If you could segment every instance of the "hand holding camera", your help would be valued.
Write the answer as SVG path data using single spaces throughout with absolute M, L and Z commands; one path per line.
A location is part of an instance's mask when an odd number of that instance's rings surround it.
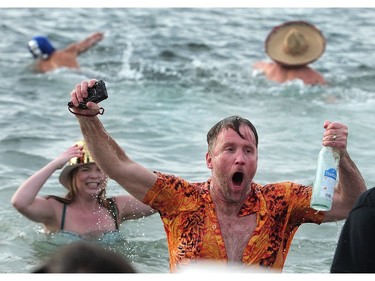
M 99 103 L 100 102 L 108 98 L 108 95 L 105 84 L 103 80 L 99 80 L 101 81 L 96 81 L 94 85 L 90 87 L 87 87 L 87 97 L 83 98 L 83 101 L 79 102 L 78 106 L 75 106 L 73 102 L 72 101 L 68 102 L 68 110 L 72 113 L 76 115 L 89 116 L 97 116 L 95 115 L 100 114 L 102 115 L 104 111 L 105 110 L 101 107 L 97 113 L 92 115 L 88 114 L 82 114 L 76 111 L 71 110 L 71 108 L 88 109 L 87 104 L 89 102 Z M 77 92 L 75 92 L 74 95 L 77 95 Z M 82 89 L 85 89 L 84 85 Z M 73 96 L 73 91 L 72 93 L 72 98 Z
M 105 84 L 103 80 L 99 80 L 101 81 L 97 81 L 93 87 L 87 89 L 88 93 L 88 96 L 81 102 L 79 104 L 78 108 L 83 109 L 88 109 L 87 105 L 86 107 L 87 102 L 91 102 L 98 103 L 108 98 L 108 95 Z M 74 106 L 72 102 L 68 102 L 68 107 L 72 108 Z

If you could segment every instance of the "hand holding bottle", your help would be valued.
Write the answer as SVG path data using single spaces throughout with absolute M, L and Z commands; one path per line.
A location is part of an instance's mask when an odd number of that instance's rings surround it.
M 346 126 L 340 123 L 334 123 L 326 120 L 324 124 L 325 131 L 323 137 L 323 147 L 320 151 L 317 164 L 316 173 L 313 185 L 313 192 L 310 206 L 317 210 L 324 211 L 328 211 L 331 209 L 332 205 L 333 196 L 336 184 L 338 180 L 338 167 L 340 159 L 340 150 L 346 150 L 348 131 Z
M 337 149 L 339 152 L 343 150 L 346 151 L 347 143 L 348 131 L 348 127 L 345 125 L 341 123 L 335 122 L 325 121 L 324 124 L 325 131 L 323 135 L 323 140 L 322 145 L 325 146 L 329 146 Z

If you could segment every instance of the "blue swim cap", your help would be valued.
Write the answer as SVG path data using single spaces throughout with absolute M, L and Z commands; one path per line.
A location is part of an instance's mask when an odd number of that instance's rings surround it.
M 34 57 L 35 58 L 40 58 L 45 59 L 47 58 L 56 50 L 47 38 L 48 37 L 42 36 L 35 36 L 29 41 L 28 46 L 28 48 Z

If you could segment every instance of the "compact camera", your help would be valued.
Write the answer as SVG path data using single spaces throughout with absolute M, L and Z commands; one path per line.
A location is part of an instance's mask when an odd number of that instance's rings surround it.
M 79 104 L 78 108 L 83 109 L 87 109 L 88 107 L 86 106 L 87 102 L 91 102 L 98 103 L 108 98 L 108 95 L 105 84 L 103 80 L 100 80 L 95 83 L 93 87 L 89 88 L 88 89 L 88 96 L 81 102 Z M 74 106 L 72 102 L 68 102 L 68 107 L 72 108 Z

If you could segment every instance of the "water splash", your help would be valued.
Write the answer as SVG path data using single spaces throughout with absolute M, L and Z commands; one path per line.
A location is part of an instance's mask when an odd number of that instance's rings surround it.
M 141 72 L 133 69 L 132 70 L 130 62 L 133 52 L 134 48 L 130 42 L 124 50 L 123 49 L 122 62 L 122 67 L 118 74 L 119 78 L 123 78 L 131 80 L 139 80 L 143 79 L 143 76 Z

